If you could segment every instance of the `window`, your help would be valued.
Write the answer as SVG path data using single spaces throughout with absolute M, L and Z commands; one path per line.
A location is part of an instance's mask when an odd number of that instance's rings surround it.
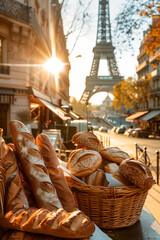
M 7 62 L 7 41 L 4 37 L 0 36 L 0 74 L 9 74 L 10 71 L 9 66 L 4 66 L 3 64 Z

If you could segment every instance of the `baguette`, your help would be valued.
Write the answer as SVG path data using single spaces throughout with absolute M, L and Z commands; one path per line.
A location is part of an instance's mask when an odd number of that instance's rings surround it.
M 61 202 L 64 209 L 68 212 L 76 210 L 76 206 L 74 201 L 73 196 L 70 189 L 69 188 L 62 169 L 61 170 L 60 166 L 56 153 L 52 144 L 50 140 L 47 135 L 46 135 L 42 133 L 38 135 L 36 139 L 36 143 L 42 156 L 43 156 L 44 162 L 47 168 L 52 182 L 56 189 L 57 193 L 58 196 Z
M 87 237 L 91 235 L 94 231 L 95 227 L 93 223 L 83 212 L 79 211 L 73 211 L 72 213 L 68 213 L 63 209 L 52 211 L 45 209 L 30 208 L 27 198 L 25 194 L 19 174 L 18 166 L 16 160 L 13 150 L 10 148 L 8 153 L 3 159 L 4 164 L 6 171 L 6 181 L 5 208 L 5 212 L 4 216 L 0 218 L 0 223 L 1 227 L 6 228 L 32 233 L 45 234 L 58 237 L 65 237 L 70 239 L 75 238 Z
M 51 181 L 49 175 L 47 168 L 45 166 L 44 161 L 41 154 L 40 153 L 37 146 L 35 145 L 35 141 L 33 137 L 29 131 L 24 124 L 16 120 L 12 120 L 14 121 L 9 122 L 9 125 L 10 131 L 15 148 L 20 161 L 21 166 L 26 178 L 29 183 L 31 187 L 32 192 L 39 208 L 44 208 L 50 210 L 50 211 L 55 210 L 56 210 L 63 207 L 57 195 L 56 190 Z
M 0 239 L 3 240 L 67 240 L 67 238 L 62 238 L 51 236 L 39 234 L 35 233 L 37 234 L 25 232 L 14 230 L 5 230 L 1 229 Z M 82 238 L 78 240 L 89 240 L 89 238 L 84 238 L 82 239 Z
M 94 232 L 95 228 L 93 222 L 86 217 L 84 213 L 78 210 L 71 213 L 67 213 L 64 209 L 60 209 L 55 211 L 50 212 L 48 209 L 42 209 L 30 208 L 28 209 L 18 209 L 14 211 L 12 210 L 6 213 L 0 220 L 0 225 L 4 228 L 8 228 L 16 230 L 28 232 L 35 233 L 45 234 L 58 237 L 63 237 L 71 239 L 78 238 L 83 238 L 88 237 Z
M 3 130 L 4 129 L 0 128 L 0 218 L 4 213 L 4 204 L 5 188 L 5 180 L 6 174 L 3 162 L 2 161 L 3 157 L 6 155 L 9 150 L 9 148 L 6 144 L 3 138 Z

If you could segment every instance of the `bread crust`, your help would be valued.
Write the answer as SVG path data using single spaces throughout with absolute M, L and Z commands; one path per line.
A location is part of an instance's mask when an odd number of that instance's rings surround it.
M 153 183 L 153 178 L 152 174 L 150 170 L 142 161 L 136 160 L 132 158 L 131 158 L 123 161 L 120 165 L 120 172 L 125 178 L 129 180 L 134 184 L 139 187 L 145 190 L 149 190 L 152 187 Z
M 72 138 L 72 141 L 76 146 L 77 144 L 78 148 L 84 148 L 97 151 L 100 151 L 104 148 L 103 147 L 101 143 L 97 137 L 97 136 L 92 133 L 92 132 L 82 131 L 84 132 L 79 132 L 75 134 Z
M 24 174 L 31 187 L 32 192 L 37 203 L 39 208 L 45 208 L 51 211 L 60 208 L 62 208 L 62 205 L 57 195 L 56 190 L 52 183 L 47 169 L 44 163 L 42 156 L 39 151 L 37 146 L 35 144 L 35 140 L 29 131 L 24 124 L 16 120 L 12 120 L 9 124 L 10 131 L 15 148 L 20 161 L 21 166 Z
M 102 162 L 102 158 L 100 154 L 97 151 L 85 149 L 76 149 L 78 150 L 73 150 L 69 156 L 68 160 L 67 167 L 74 176 L 80 177 L 89 175 L 98 169 Z
M 81 178 L 81 180 L 85 182 L 86 184 L 96 186 L 108 186 L 109 182 L 107 181 L 106 176 L 104 171 L 100 169 L 97 169 L 96 171 L 89 175 Z
M 125 152 L 120 149 L 121 148 L 115 147 L 108 147 L 106 148 L 105 148 L 101 151 L 100 152 L 101 156 L 105 159 L 116 163 L 119 164 L 125 159 L 127 159 L 131 157 L 128 155 L 129 154 Z
M 68 213 L 62 208 L 57 210 L 52 211 L 42 208 L 38 209 L 36 208 L 30 207 L 20 178 L 19 171 L 16 158 L 14 152 L 10 148 L 8 152 L 3 159 L 4 164 L 6 172 L 6 180 L 5 185 L 6 189 L 5 200 L 5 211 L 4 216 L 0 218 L 0 226 L 4 228 L 33 233 L 44 234 L 59 237 L 70 238 L 68 239 L 77 238 L 88 237 L 95 231 L 95 227 L 92 221 L 82 212 L 78 210 Z
M 41 134 L 38 135 L 36 139 L 36 143 L 39 149 L 39 150 L 43 157 L 46 168 L 47 167 L 52 183 L 55 187 L 57 192 L 57 194 L 64 209 L 68 212 L 76 210 L 76 207 L 71 190 L 69 188 L 62 169 L 61 170 L 59 162 L 57 156 L 57 155 L 52 144 L 50 140 L 46 134 L 41 133 Z

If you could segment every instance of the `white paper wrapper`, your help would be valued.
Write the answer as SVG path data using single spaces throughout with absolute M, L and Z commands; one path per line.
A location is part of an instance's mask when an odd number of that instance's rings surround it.
M 106 177 L 108 182 L 109 182 L 108 187 L 116 187 L 125 186 L 125 185 L 113 177 L 112 174 L 106 173 Z

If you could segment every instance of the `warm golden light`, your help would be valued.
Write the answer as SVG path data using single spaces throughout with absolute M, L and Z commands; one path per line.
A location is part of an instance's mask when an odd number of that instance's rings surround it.
M 63 69 L 64 64 L 57 58 L 53 57 L 49 59 L 48 59 L 46 63 L 43 65 L 45 69 L 49 72 L 50 72 L 56 76 L 58 76 L 58 75 Z

